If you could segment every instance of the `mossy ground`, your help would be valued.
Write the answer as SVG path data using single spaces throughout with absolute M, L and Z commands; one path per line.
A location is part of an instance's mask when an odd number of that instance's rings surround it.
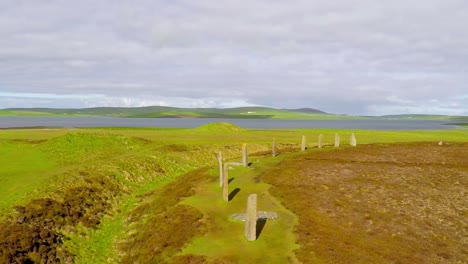
M 229 128 L 223 129 L 35 129 L 0 130 L 0 217 L 3 228 L 0 234 L 7 235 L 5 229 L 11 230 L 11 224 L 20 232 L 8 238 L 29 239 L 21 230 L 39 225 L 48 225 L 51 239 L 57 242 L 57 247 L 42 256 L 45 251 L 33 248 L 27 253 L 22 255 L 34 260 L 42 259 L 46 256 L 68 262 L 72 259 L 76 263 L 115 263 L 133 255 L 124 248 L 135 241 L 158 238 L 144 233 L 158 227 L 159 223 L 170 225 L 164 221 L 166 212 L 185 215 L 183 219 L 192 219 L 195 224 L 201 221 L 197 232 L 181 235 L 167 255 L 153 260 L 180 263 L 185 261 L 218 263 L 247 262 L 250 258 L 259 259 L 261 255 L 272 261 L 276 259 L 294 261 L 292 250 L 296 248 L 293 229 L 295 216 L 288 212 L 268 191 L 269 186 L 261 182 L 261 175 L 276 163 L 298 154 L 301 135 L 307 135 L 309 148 L 315 146 L 318 134 L 324 134 L 325 144 L 332 144 L 335 132 L 341 133 L 344 146 L 349 143 L 350 130 L 241 130 Z M 229 203 L 223 203 L 215 170 L 204 169 L 196 174 L 201 177 L 200 181 L 183 181 L 178 185 L 173 184 L 192 171 L 206 166 L 213 168 L 217 165 L 216 152 L 222 150 L 227 160 L 239 160 L 241 143 L 247 142 L 251 153 L 268 153 L 274 137 L 284 152 L 277 158 L 259 156 L 251 168 L 235 168 L 232 172 L 231 190 L 240 189 Z M 439 131 L 376 131 L 354 130 L 359 144 L 422 141 L 467 141 L 467 129 Z M 250 243 L 243 240 L 242 234 L 243 224 L 229 220 L 229 214 L 244 211 L 246 195 L 256 191 L 260 196 L 259 205 L 261 210 L 279 211 L 281 219 L 267 221 L 257 241 Z M 162 206 L 161 193 L 172 201 L 168 207 Z M 63 206 L 68 204 L 75 209 L 66 214 L 53 213 L 64 211 Z M 52 225 L 48 213 L 39 213 L 45 207 L 56 219 Z M 37 205 L 38 201 L 51 201 L 46 207 Z M 14 212 L 15 206 L 26 209 Z M 37 215 L 33 218 L 20 218 L 29 215 Z M 189 189 L 183 189 L 184 184 L 190 185 Z M 169 227 L 165 233 L 173 233 Z M 132 257 L 140 257 L 138 251 Z M 40 235 L 30 239 L 40 239 Z M 24 219 L 37 219 L 30 222 Z

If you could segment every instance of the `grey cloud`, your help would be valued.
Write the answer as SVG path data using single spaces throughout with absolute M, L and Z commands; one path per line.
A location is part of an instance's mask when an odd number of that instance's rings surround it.
M 133 105 L 165 103 L 186 106 L 188 98 L 192 98 L 196 104 L 208 106 L 253 104 L 280 107 L 315 107 L 331 112 L 357 114 L 380 114 L 409 111 L 424 113 L 443 113 L 468 114 L 466 99 L 456 99 L 467 95 L 468 37 L 465 33 L 468 22 L 468 3 L 460 0 L 393 1 L 387 2 L 366 0 L 312 1 L 147 1 L 66 1 L 53 0 L 45 2 L 30 1 L 0 2 L 0 91 L 23 93 L 100 94 L 108 96 L 109 100 L 95 98 L 75 105 L 75 107 L 99 104 L 112 105 Z M 430 100 L 438 100 L 438 104 L 431 107 Z M 0 107 L 7 107 L 4 98 L 0 103 Z M 149 97 L 157 98 L 153 100 L 143 100 Z M 168 100 L 158 100 L 158 96 Z

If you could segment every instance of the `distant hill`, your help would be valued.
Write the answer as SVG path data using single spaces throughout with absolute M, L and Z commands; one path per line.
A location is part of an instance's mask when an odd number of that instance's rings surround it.
M 468 116 L 426 115 L 397 115 L 373 116 L 354 116 L 330 114 L 313 108 L 285 109 L 279 109 L 264 107 L 248 107 L 226 108 L 222 109 L 218 108 L 184 108 L 161 106 L 148 106 L 146 107 L 102 107 L 75 109 L 34 108 L 12 108 L 0 110 L 0 116 L 100 116 L 115 117 L 138 118 L 233 118 L 274 119 L 313 120 L 359 119 L 407 120 L 432 120 L 455 121 L 468 122 Z
M 298 109 L 285 109 L 283 110 L 289 111 L 302 113 L 306 113 L 323 114 L 329 114 L 325 112 L 320 110 L 309 108 L 300 108 Z
M 147 107 L 136 107 L 132 108 L 122 107 L 103 107 L 76 109 L 31 108 L 12 108 L 0 110 L 0 115 L 19 116 L 100 116 L 117 117 L 140 118 L 244 118 L 267 119 L 303 119 L 307 120 L 322 119 L 341 119 L 360 118 L 358 117 L 352 117 L 329 114 L 319 110 L 309 108 L 295 109 L 277 109 L 265 107 L 249 107 L 227 108 L 223 109 L 215 108 L 183 108 L 160 106 L 149 106 Z
M 468 116 L 458 116 L 440 115 L 436 115 L 416 114 L 404 114 L 400 115 L 387 115 L 379 116 L 378 118 L 382 119 L 395 120 L 433 120 L 452 121 L 468 121 Z

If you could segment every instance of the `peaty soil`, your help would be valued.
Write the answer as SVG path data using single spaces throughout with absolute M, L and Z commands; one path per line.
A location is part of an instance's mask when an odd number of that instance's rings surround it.
M 432 143 L 411 143 L 409 144 L 375 145 L 366 145 L 334 151 L 310 153 L 284 162 L 266 173 L 263 177 L 264 181 L 273 185 L 270 191 L 276 197 L 290 210 L 298 216 L 299 224 L 296 229 L 298 243 L 301 247 L 296 252 L 297 257 L 304 263 L 465 263 L 468 259 L 468 243 L 466 239 L 468 232 L 468 206 L 466 202 L 468 185 L 468 143 L 450 143 L 442 146 Z
M 62 200 L 58 200 L 51 198 L 36 199 L 24 206 L 17 206 L 15 215 L 0 223 L 0 263 L 72 263 L 72 255 L 62 247 L 62 241 L 67 238 L 62 234 L 62 230 L 71 230 L 79 224 L 89 228 L 94 228 L 100 223 L 100 219 L 111 207 L 112 202 L 116 194 L 121 191 L 118 185 L 104 179 L 89 178 L 87 180 L 89 185 L 71 188 L 65 191 Z

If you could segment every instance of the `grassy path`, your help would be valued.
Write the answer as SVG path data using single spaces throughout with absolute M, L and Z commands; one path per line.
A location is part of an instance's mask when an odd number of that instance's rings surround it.
M 220 187 L 216 170 L 211 171 L 211 180 L 196 187 L 196 195 L 185 199 L 182 203 L 192 206 L 203 212 L 211 223 L 212 228 L 204 237 L 198 238 L 191 242 L 180 254 L 206 255 L 210 261 L 221 260 L 233 263 L 298 263 L 292 251 L 297 247 L 294 241 L 293 229 L 297 222 L 296 216 L 283 207 L 268 191 L 270 185 L 263 183 L 260 178 L 266 170 L 280 161 L 295 154 L 289 154 L 274 158 L 255 159 L 253 164 L 249 167 L 236 167 L 229 171 L 230 182 L 229 187 L 231 201 L 227 202 L 222 201 L 222 192 Z M 245 212 L 247 196 L 255 192 L 258 196 L 258 210 L 277 212 L 280 218 L 276 220 L 268 220 L 258 234 L 258 240 L 249 243 L 244 236 L 244 223 L 230 219 L 231 214 Z

